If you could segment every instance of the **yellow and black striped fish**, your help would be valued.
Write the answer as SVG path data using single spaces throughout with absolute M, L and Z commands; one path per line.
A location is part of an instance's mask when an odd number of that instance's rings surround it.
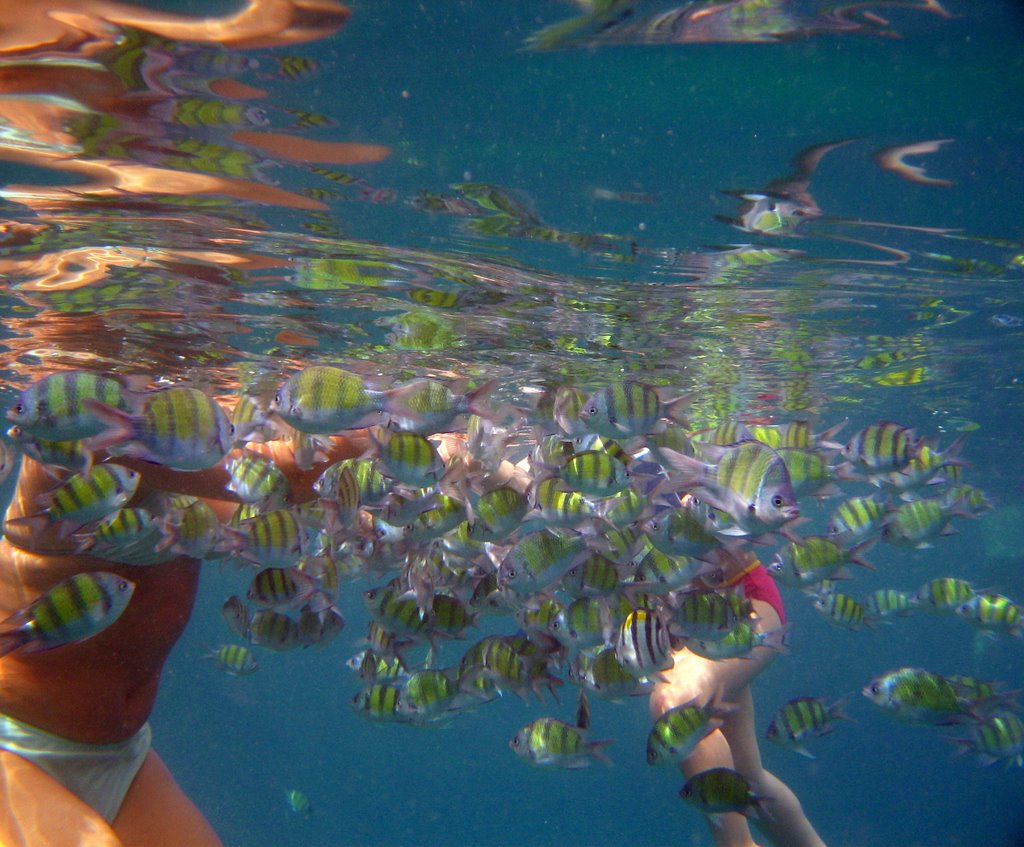
M 94 636 L 114 623 L 126 609 L 134 592 L 135 584 L 115 574 L 102 571 L 79 573 L 57 584 L 28 605 L 7 618 L 0 627 L 0 657 L 21 647 L 30 652 L 51 649 L 78 642 Z

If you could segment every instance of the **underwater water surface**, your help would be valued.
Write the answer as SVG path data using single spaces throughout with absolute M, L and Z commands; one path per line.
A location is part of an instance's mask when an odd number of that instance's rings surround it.
M 216 396 L 268 393 L 306 364 L 336 364 L 398 384 L 418 378 L 497 380 L 496 398 L 523 406 L 540 390 L 570 383 L 592 391 L 630 376 L 692 396 L 686 414 L 694 430 L 734 421 L 765 425 L 808 420 L 817 432 L 847 420 L 839 441 L 878 421 L 898 421 L 944 449 L 963 435 L 961 474 L 996 506 L 919 548 L 877 543 L 843 590 L 860 597 L 888 586 L 913 593 L 928 580 L 950 576 L 1024 602 L 1024 450 L 1024 11 L 1012 0 L 956 0 L 829 5 L 808 0 L 735 0 L 719 3 L 363 0 L 338 31 L 271 44 L 194 42 L 127 25 L 79 46 L 0 43 L 1 362 L 4 409 L 32 381 L 62 368 L 149 375 L 156 385 L 188 384 Z M 558 698 L 507 694 L 432 729 L 364 720 L 349 704 L 363 684 L 345 662 L 364 647 L 369 618 L 361 593 L 387 580 L 361 574 L 343 585 L 338 602 L 347 626 L 329 645 L 279 652 L 259 648 L 257 673 L 229 676 L 205 655 L 231 638 L 220 611 L 226 596 L 245 593 L 253 572 L 213 561 L 205 565 L 192 621 L 168 662 L 153 721 L 156 749 L 228 845 L 712 844 L 702 817 L 679 801 L 680 774 L 647 766 L 643 752 L 650 722 L 646 697 L 592 702 L 591 735 L 608 740 L 613 768 L 531 769 L 508 748 L 518 729 L 541 714 L 573 721 L 576 686 L 566 682 Z M 791 786 L 826 843 L 851 847 L 1012 847 L 1024 843 L 1024 769 L 956 755 L 953 727 L 901 724 L 859 694 L 872 678 L 903 666 L 1000 682 L 1006 691 L 1024 688 L 1024 638 L 985 634 L 957 615 L 920 613 L 853 632 L 828 625 L 801 591 L 785 587 L 789 648 L 753 684 L 758 733 L 791 697 L 850 698 L 847 721 L 813 745 L 814 760 L 763 741 L 764 764 Z M 449 664 L 484 634 L 515 631 L 515 619 L 496 617 L 438 646 Z M 196 17 L 230 14 L 234 2 L 147 3 L 147 8 Z M 820 529 L 836 499 L 807 506 Z M 843 484 L 844 495 L 871 491 L 864 482 Z M 757 550 L 767 562 L 779 543 Z

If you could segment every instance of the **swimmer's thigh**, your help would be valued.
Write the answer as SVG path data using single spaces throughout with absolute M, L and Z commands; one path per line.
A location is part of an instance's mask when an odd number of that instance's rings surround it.
M 36 765 L 10 752 L 0 750 L 0 843 L 5 847 L 121 847 L 122 843 L 100 815 Z
M 155 751 L 150 750 L 138 774 L 130 787 L 120 810 L 112 825 L 125 847 L 222 847 L 222 843 L 201 812 L 185 794 Z

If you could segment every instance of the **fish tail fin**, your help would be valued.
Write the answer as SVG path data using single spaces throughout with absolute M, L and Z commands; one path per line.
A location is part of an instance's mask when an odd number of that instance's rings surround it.
M 942 456 L 943 464 L 950 464 L 962 466 L 968 466 L 970 463 L 965 460 L 959 459 L 959 454 L 967 438 L 969 433 L 964 432 L 954 439 L 941 454 Z
M 0 632 L 0 658 L 17 649 L 31 640 L 28 634 L 20 626 L 15 628 L 10 629 Z M 3 623 L 8 623 L 17 622 L 17 614 L 8 619 Z
M 86 398 L 82 404 L 106 427 L 100 433 L 84 440 L 83 445 L 90 453 L 108 449 L 113 446 L 130 440 L 134 437 L 136 428 L 136 418 L 131 414 L 110 406 L 92 398 Z
M 239 556 L 247 551 L 249 544 L 249 536 L 245 531 L 222 523 L 220 527 L 220 537 L 214 548 L 218 553 L 226 554 L 230 556 Z
M 664 459 L 671 469 L 669 480 L 670 484 L 677 490 L 690 489 L 698 486 L 704 481 L 706 472 L 705 464 L 697 459 L 683 454 L 669 448 L 662 448 L 661 452 Z
M 962 737 L 942 736 L 943 739 L 954 746 L 956 756 L 962 756 L 971 752 L 974 750 L 974 744 L 970 739 Z
M 841 720 L 855 722 L 855 719 L 846 714 L 844 710 L 854 695 L 854 692 L 849 692 L 838 699 L 828 707 L 828 713 L 831 720 Z
M 608 767 L 614 766 L 612 760 L 608 757 L 604 751 L 605 748 L 613 743 L 613 739 L 601 739 L 587 742 L 586 747 L 589 756 Z
M 70 537 L 76 543 L 74 555 L 80 555 L 92 549 L 95 544 L 95 536 L 90 533 L 76 533 Z
M 300 470 L 310 470 L 315 464 L 328 461 L 329 457 L 329 440 L 324 436 L 301 432 L 297 430 L 292 430 L 291 443 L 296 464 Z
M 748 809 L 750 816 L 759 819 L 763 817 L 770 821 L 775 821 L 775 818 L 766 804 L 766 801 L 771 802 L 772 798 L 762 795 L 756 795 Z
M 27 516 L 23 516 L 6 520 L 5 531 L 12 529 L 18 532 L 26 532 L 29 537 L 36 537 L 49 526 L 49 520 L 46 513 Z
M 840 450 L 844 449 L 844 445 L 833 440 L 840 430 L 844 428 L 850 419 L 846 418 L 833 426 L 817 435 L 816 438 L 818 447 L 827 450 Z
M 497 413 L 486 403 L 499 385 L 499 380 L 495 378 L 489 380 L 466 394 L 467 407 L 470 414 L 489 419 L 494 418 Z
M 696 393 L 689 393 L 667 401 L 664 406 L 664 416 L 673 422 L 685 427 L 689 427 L 689 422 L 685 415 L 684 410 L 691 405 Z
M 856 472 L 852 463 L 847 461 L 840 464 L 835 468 L 834 473 L 836 478 L 845 481 L 866 481 L 867 477 Z
M 154 523 L 160 535 L 160 540 L 154 545 L 154 551 L 160 553 L 174 546 L 178 540 L 178 528 L 169 516 L 160 516 L 154 517 Z
M 871 563 L 862 557 L 861 554 L 872 547 L 877 542 L 877 537 L 873 536 L 849 549 L 848 554 L 849 561 L 869 570 L 874 571 L 878 569 Z

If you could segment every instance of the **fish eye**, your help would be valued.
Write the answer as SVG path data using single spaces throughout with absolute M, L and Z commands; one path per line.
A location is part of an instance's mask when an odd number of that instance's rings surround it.
M 507 571 L 507 579 L 512 580 L 516 578 L 517 573 L 515 569 L 511 569 Z
M 520 740 L 518 735 L 512 739 L 511 743 L 512 747 L 517 748 L 520 746 Z
M 785 501 L 781 495 L 777 494 L 773 496 L 771 501 L 774 508 L 783 508 Z
M 657 759 L 657 753 L 652 749 L 647 751 L 647 759 L 649 763 L 654 763 Z
M 593 416 L 597 414 L 597 404 L 591 404 L 583 408 L 584 413 L 589 416 Z
M 13 410 L 15 414 L 20 415 L 24 414 L 26 410 L 25 403 L 19 402 L 14 405 Z
M 876 682 L 872 682 L 869 688 L 872 694 L 878 694 L 881 690 L 881 686 Z

